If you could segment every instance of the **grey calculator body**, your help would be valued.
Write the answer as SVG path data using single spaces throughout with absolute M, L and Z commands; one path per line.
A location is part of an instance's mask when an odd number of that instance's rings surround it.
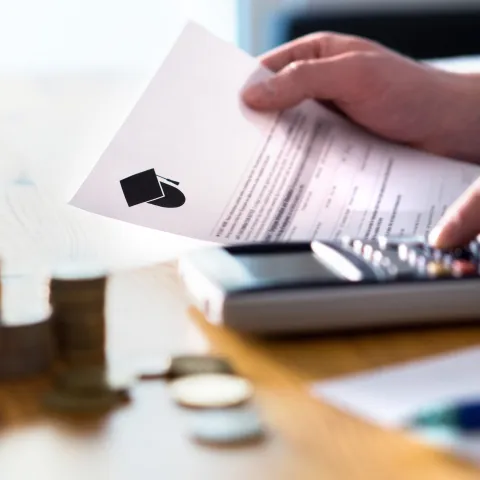
M 456 321 L 474 320 L 480 317 L 480 243 L 472 242 L 469 246 L 445 251 L 436 250 L 428 246 L 422 238 L 391 237 L 364 241 L 360 239 L 344 239 L 336 241 L 318 241 L 302 243 L 258 244 L 206 248 L 190 253 L 179 260 L 180 275 L 193 304 L 214 324 L 222 324 L 239 331 L 262 334 L 346 330 L 384 326 L 423 324 Z

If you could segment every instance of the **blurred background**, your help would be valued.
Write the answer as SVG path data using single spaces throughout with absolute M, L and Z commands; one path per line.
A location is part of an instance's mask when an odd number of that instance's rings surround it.
M 377 40 L 386 45 L 418 59 L 441 58 L 476 54 L 480 53 L 480 0 L 281 0 L 257 0 L 245 1 L 239 0 L 238 32 L 241 45 L 251 52 L 256 54 L 296 37 L 320 30 L 334 31 L 365 36 Z
M 480 0 L 81 0 L 3 0 L 1 4 L 0 27 L 0 69 L 80 69 L 86 67 L 117 68 L 147 68 L 156 65 L 178 30 L 178 18 L 187 16 L 203 24 L 219 36 L 255 55 L 292 38 L 317 30 L 331 30 L 353 33 L 373 38 L 413 56 L 427 58 L 475 54 L 480 53 Z
M 240 44 L 253 53 L 258 53 L 290 39 L 319 30 L 335 31 L 360 35 L 372 38 L 416 58 L 436 58 L 480 53 L 480 0 L 282 0 L 256 0 L 246 1 L 238 0 L 239 18 L 238 28 Z

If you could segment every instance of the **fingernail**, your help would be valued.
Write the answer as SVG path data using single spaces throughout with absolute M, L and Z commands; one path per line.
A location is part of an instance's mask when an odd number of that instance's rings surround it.
M 437 227 L 433 228 L 428 237 L 428 242 L 432 245 L 436 245 L 438 241 L 439 236 L 441 232 L 441 226 L 435 226 Z
M 457 216 L 453 215 L 449 215 L 440 220 L 435 227 L 434 227 L 429 235 L 428 240 L 431 245 L 437 248 L 448 248 L 454 246 L 458 240 L 462 235 L 462 226 Z
M 256 105 L 264 103 L 267 98 L 273 94 L 273 89 L 270 82 L 263 81 L 252 85 L 248 87 L 244 90 L 242 95 L 245 102 L 252 105 Z

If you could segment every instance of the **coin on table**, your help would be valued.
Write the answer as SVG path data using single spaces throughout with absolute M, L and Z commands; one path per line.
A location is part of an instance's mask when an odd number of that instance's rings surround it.
M 256 412 L 252 409 L 236 409 L 231 409 L 211 410 L 196 412 L 191 420 L 190 428 L 190 432 L 193 438 L 200 442 L 221 445 L 235 444 L 258 441 L 264 438 L 265 432 L 260 419 Z
M 36 311 L 36 310 L 21 312 L 7 311 L 0 323 L 0 379 L 21 378 L 49 371 L 54 361 L 54 345 L 51 330 L 51 324 L 50 309 Z
M 253 394 L 253 387 L 249 381 L 238 376 L 227 374 L 199 374 L 183 377 L 175 380 L 170 384 L 172 397 L 178 404 L 189 407 L 198 408 L 220 408 L 238 405 L 248 400 Z
M 169 372 L 169 377 L 176 378 L 190 375 L 211 373 L 228 374 L 235 374 L 233 367 L 225 357 L 210 355 L 178 355 L 172 357 Z

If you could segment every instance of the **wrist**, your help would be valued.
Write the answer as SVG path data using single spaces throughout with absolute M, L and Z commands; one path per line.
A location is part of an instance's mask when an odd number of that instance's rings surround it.
M 436 127 L 430 138 L 426 143 L 426 149 L 443 156 L 471 162 L 480 163 L 480 74 L 462 74 L 445 72 L 440 81 L 439 94 L 443 100 L 433 114 L 437 117 L 433 123 Z

